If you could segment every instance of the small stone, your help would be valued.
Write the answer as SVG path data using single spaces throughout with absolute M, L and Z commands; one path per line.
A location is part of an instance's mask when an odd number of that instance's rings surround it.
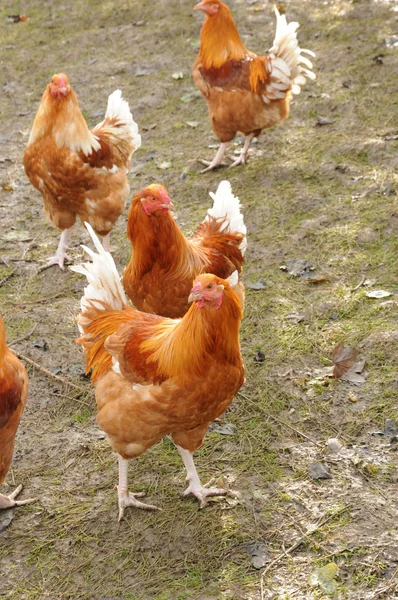
M 328 450 L 332 453 L 337 454 L 341 451 L 342 447 L 342 445 L 338 439 L 336 438 L 330 438 L 327 442 L 327 446 Z
M 254 362 L 256 362 L 261 363 L 265 361 L 265 355 L 261 350 L 257 350 L 255 353 L 254 358 L 253 357 Z
M 308 465 L 308 470 L 311 476 L 314 480 L 323 479 L 331 479 L 332 477 L 331 471 L 329 466 L 325 463 L 319 462 L 315 462 Z

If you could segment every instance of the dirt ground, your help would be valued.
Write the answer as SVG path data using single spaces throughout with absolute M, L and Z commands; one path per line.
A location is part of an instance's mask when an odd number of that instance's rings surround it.
M 25 360 L 30 378 L 30 396 L 17 436 L 14 460 L 2 493 L 23 482 L 23 498 L 38 496 L 38 503 L 14 510 L 12 523 L 0 533 L 0 597 L 13 599 L 156 600 L 288 600 L 333 598 L 363 600 L 398 598 L 397 432 L 393 425 L 398 416 L 397 340 L 398 124 L 398 3 L 379 0 L 289 0 L 283 4 L 289 20 L 300 21 L 299 44 L 315 51 L 316 82 L 308 84 L 293 103 L 289 120 L 261 136 L 252 149 L 248 166 L 200 175 L 199 158 L 212 158 L 217 141 L 211 131 L 204 101 L 196 95 L 190 71 L 198 46 L 202 16 L 192 12 L 193 2 L 173 0 L 154 2 L 131 0 L 65 2 L 4 0 L 0 9 L 0 184 L 0 308 L 14 349 L 61 379 L 55 379 Z M 220 179 L 228 178 L 243 203 L 249 246 L 243 281 L 261 289 L 248 289 L 242 340 L 247 382 L 222 420 L 209 432 L 196 458 L 201 478 L 219 477 L 242 494 L 240 501 L 217 500 L 201 511 L 194 499 L 183 499 L 184 469 L 171 442 L 165 439 L 130 466 L 130 485 L 165 510 L 154 514 L 129 509 L 123 522 L 117 525 L 117 461 L 95 421 L 95 400 L 84 370 L 74 319 L 83 289 L 82 278 L 68 270 L 37 271 L 56 246 L 59 234 L 44 217 L 41 197 L 25 177 L 21 158 L 42 92 L 54 72 L 67 73 L 90 127 L 102 119 L 108 94 L 119 87 L 130 104 L 143 136 L 142 148 L 133 156 L 130 180 L 132 193 L 155 181 L 165 183 L 177 209 L 177 221 L 186 234 L 192 233 L 205 214 Z M 271 3 L 254 0 L 229 0 L 246 46 L 260 54 L 271 46 L 275 25 Z M 358 349 L 365 382 L 355 384 L 328 376 L 333 349 L 340 340 Z M 129 259 L 125 214 L 118 222 L 110 240 L 120 272 Z M 74 264 L 82 260 L 81 243 L 89 240 L 81 225 L 75 228 L 71 253 Z M 308 467 L 318 461 L 331 468 L 327 479 L 313 479 Z M 288 273 L 300 258 L 315 269 L 296 276 Z M 30 20 L 15 24 L 5 21 L 8 14 L 26 13 Z M 391 294 L 375 299 L 365 295 L 379 289 Z M 242 140 L 237 139 L 230 152 L 238 151 Z M 3 528 L 11 514 L 2 515 Z

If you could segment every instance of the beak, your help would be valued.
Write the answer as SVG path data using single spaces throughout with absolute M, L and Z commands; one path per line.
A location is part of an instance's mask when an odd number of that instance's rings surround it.
M 194 10 L 204 10 L 204 6 L 203 2 L 200 2 L 194 6 L 193 9 Z
M 160 205 L 162 209 L 163 208 L 171 210 L 175 210 L 175 207 L 173 203 L 171 202 L 165 202 L 164 204 Z
M 59 87 L 59 91 L 62 95 L 66 96 L 67 94 L 67 88 L 65 87 L 61 87 L 60 89 Z
M 201 292 L 197 291 L 191 291 L 191 292 L 188 299 L 188 303 L 191 303 L 198 300 L 201 300 L 202 296 Z

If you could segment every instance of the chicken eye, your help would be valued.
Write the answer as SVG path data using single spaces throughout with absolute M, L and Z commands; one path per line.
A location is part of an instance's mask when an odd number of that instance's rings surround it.
M 213 284 L 209 284 L 205 287 L 208 289 L 212 289 L 213 288 Z

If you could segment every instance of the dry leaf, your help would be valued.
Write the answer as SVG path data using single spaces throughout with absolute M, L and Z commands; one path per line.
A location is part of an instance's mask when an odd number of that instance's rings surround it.
M 383 298 L 392 295 L 392 293 L 384 290 L 373 290 L 375 291 L 368 292 L 367 291 L 365 295 L 370 298 Z
M 349 371 L 353 364 L 356 358 L 358 351 L 354 348 L 349 347 L 347 348 L 344 347 L 344 341 L 341 341 L 335 348 L 332 355 L 332 359 L 335 366 L 333 372 L 334 376 L 341 379 L 343 375 Z

